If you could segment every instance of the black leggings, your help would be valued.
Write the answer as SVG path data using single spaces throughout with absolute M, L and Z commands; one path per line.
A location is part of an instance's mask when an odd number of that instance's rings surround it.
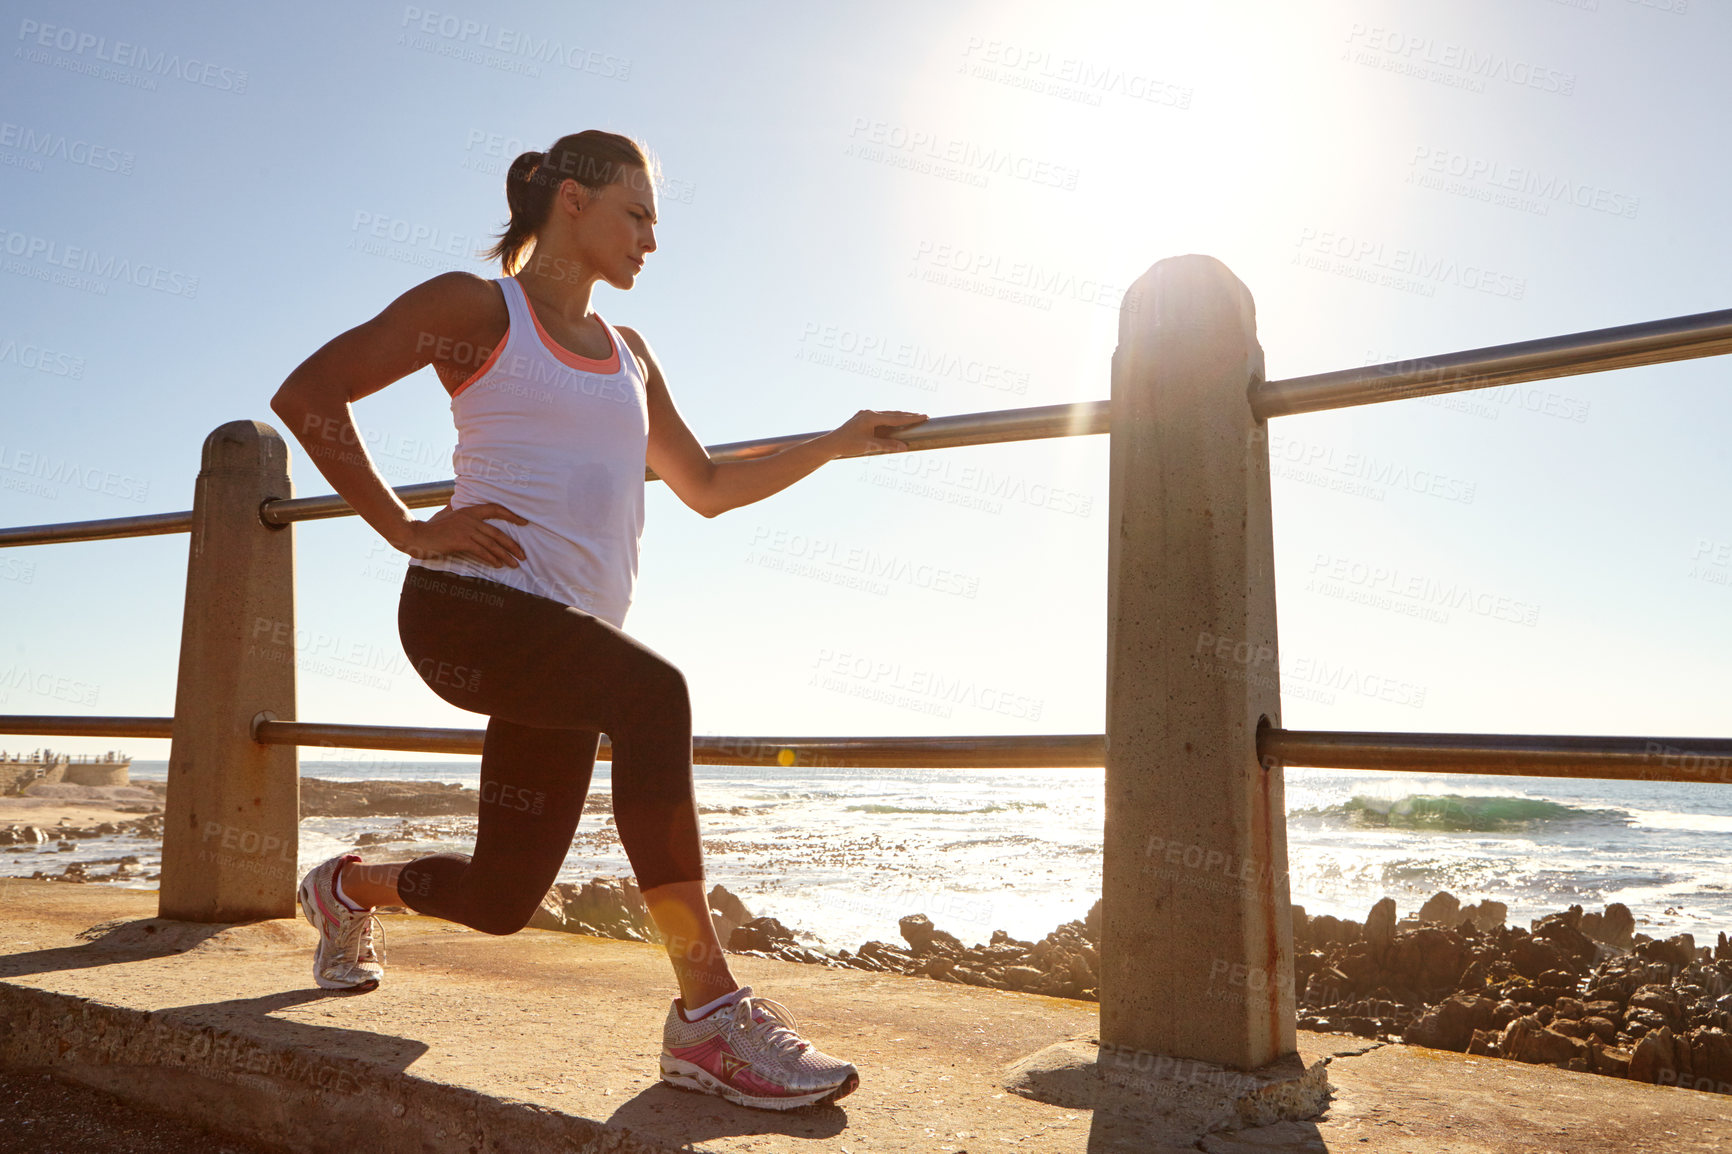
M 673 664 L 612 625 L 582 610 L 493 581 L 409 565 L 400 599 L 398 632 L 408 658 L 431 689 L 451 705 L 489 716 L 481 764 L 478 825 L 473 855 L 442 853 L 420 857 L 402 868 L 396 888 L 408 908 L 492 934 L 510 934 L 522 929 L 558 876 L 583 809 L 602 731 L 612 742 L 613 811 L 616 829 L 642 889 L 704 878 L 691 763 L 691 713 L 685 677 Z

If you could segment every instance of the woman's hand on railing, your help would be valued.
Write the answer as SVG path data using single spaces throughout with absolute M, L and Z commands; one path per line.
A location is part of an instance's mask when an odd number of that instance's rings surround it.
M 886 433 L 916 425 L 928 419 L 926 414 L 901 411 L 860 410 L 851 418 L 828 435 L 837 457 L 844 457 L 905 450 L 910 446 Z
M 391 542 L 394 547 L 414 558 L 427 559 L 448 556 L 466 557 L 496 567 L 505 566 L 516 567 L 525 554 L 521 546 L 501 529 L 487 523 L 492 518 L 511 520 L 519 524 L 528 524 L 527 520 L 500 504 L 490 502 L 453 509 L 449 504 L 425 521 L 410 521 L 400 536 Z

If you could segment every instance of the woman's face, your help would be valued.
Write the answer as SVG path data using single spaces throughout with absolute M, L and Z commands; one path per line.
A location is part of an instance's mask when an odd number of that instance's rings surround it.
M 570 222 L 568 258 L 618 289 L 629 290 L 642 270 L 647 254 L 657 248 L 653 230 L 657 221 L 654 187 L 642 169 L 626 169 L 620 180 L 597 191 L 585 188 L 573 179 L 562 184 L 559 199 L 563 208 L 562 219 Z

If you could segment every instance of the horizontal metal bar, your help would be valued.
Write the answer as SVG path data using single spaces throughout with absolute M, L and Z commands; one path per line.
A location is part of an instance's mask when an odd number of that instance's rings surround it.
M 77 716 L 33 715 L 0 715 L 0 735 L 43 735 L 77 737 L 111 736 L 168 739 L 172 737 L 173 717 Z
M 1291 731 L 1270 728 L 1259 733 L 1259 755 L 1288 765 L 1320 768 L 1566 778 L 1732 783 L 1732 738 L 1638 737 Z
M 781 765 L 898 768 L 934 767 L 1045 768 L 1102 766 L 1104 761 L 1105 740 L 1099 735 L 970 736 L 947 737 L 835 737 L 723 736 L 695 735 L 693 741 L 693 762 L 715 765 Z M 414 728 L 261 720 L 254 725 L 254 740 L 268 744 L 480 754 L 485 730 Z M 611 743 L 603 734 L 597 758 L 611 760 Z
M 1093 401 L 934 417 L 894 436 L 910 445 L 908 452 L 1055 437 L 1101 434 L 1108 432 L 1110 401 Z M 345 500 L 333 493 L 316 497 L 282 499 L 265 503 L 260 518 L 270 525 L 348 515 L 354 512 Z M 826 430 L 706 446 L 706 453 L 714 463 L 764 457 L 825 434 Z M 399 488 L 394 490 L 409 508 L 440 506 L 451 500 L 455 485 L 454 479 Z M 645 481 L 661 480 L 653 469 L 645 469 Z
M 935 417 L 895 436 L 915 451 L 1066 436 L 1105 434 L 1108 430 L 1109 402 L 1102 400 Z M 191 531 L 192 511 L 101 520 L 16 527 L 0 529 L 0 547 L 34 545 L 97 539 L 130 537 Z M 275 525 L 353 515 L 354 511 L 347 501 L 335 493 L 265 502 L 259 514 L 263 523 Z M 706 450 L 712 461 L 743 460 L 766 456 L 824 434 L 820 431 L 708 446 Z M 447 505 L 455 490 L 454 478 L 392 488 L 408 509 Z M 645 481 L 661 480 L 652 469 L 645 469 Z
M 1732 738 L 1642 737 L 1298 731 L 1268 728 L 1258 734 L 1259 756 L 1299 767 L 1484 775 L 1732 783 Z M 874 768 L 1085 768 L 1105 766 L 1106 741 L 1102 734 L 914 737 L 693 736 L 693 761 L 713 765 L 789 765 Z M 485 730 L 382 726 L 258 720 L 252 734 L 258 743 L 480 755 Z M 159 717 L 0 715 L 0 734 L 170 738 L 173 719 Z M 611 743 L 602 735 L 598 758 L 611 760 Z
M 1365 404 L 1716 355 L 1732 352 L 1732 309 L 1685 316 L 1264 383 L 1251 392 L 1253 411 L 1259 419 Z
M 252 729 L 253 740 L 261 744 L 329 747 L 480 755 L 486 730 L 416 727 L 399 727 L 261 720 L 255 720 Z M 604 734 L 601 744 L 605 751 L 608 744 Z
M 1293 766 L 1392 771 L 1614 779 L 1732 782 L 1732 739 L 1428 734 L 1344 733 L 1266 729 L 1259 736 L 1259 755 Z M 1101 767 L 1106 763 L 1104 735 L 1030 735 L 1026 736 L 891 737 L 694 736 L 693 760 L 701 764 L 822 766 L 883 768 L 956 767 L 1009 768 Z M 265 721 L 256 726 L 255 741 L 454 753 L 481 753 L 484 730 L 423 729 Z M 612 757 L 604 735 L 598 758 Z
M 354 515 L 354 510 L 345 499 L 334 493 L 317 496 L 297 498 L 282 498 L 265 502 L 260 510 L 260 520 L 268 525 L 281 525 L 293 522 L 333 518 Z M 454 478 L 393 488 L 393 492 L 411 509 L 442 506 L 450 501 L 455 485 Z
M 1250 392 L 1250 404 L 1259 419 L 1716 355 L 1732 352 L 1732 309 L 1267 382 Z M 932 418 L 898 435 L 913 451 L 1109 432 L 1110 401 L 1099 400 Z M 186 532 L 191 527 L 191 511 L 94 521 L 0 528 L 0 547 Z M 266 502 L 260 519 L 272 525 L 350 515 L 355 511 L 336 493 Z M 820 431 L 729 443 L 706 448 L 714 462 L 763 457 L 824 434 Z M 440 507 L 450 500 L 456 484 L 454 479 L 393 488 L 408 508 Z M 661 479 L 646 467 L 646 482 Z
M 192 524 L 192 510 L 76 522 L 0 528 L 0 547 L 10 547 L 80 541 L 147 536 L 189 532 Z

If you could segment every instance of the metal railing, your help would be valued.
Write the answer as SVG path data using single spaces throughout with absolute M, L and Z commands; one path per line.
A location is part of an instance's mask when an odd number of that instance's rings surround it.
M 1258 756 L 1286 766 L 1477 775 L 1732 783 L 1732 739 L 1703 738 L 1301 731 L 1266 727 L 1258 734 Z M 691 754 L 697 764 L 870 768 L 1102 768 L 1106 763 L 1106 741 L 1101 734 L 883 737 L 741 736 L 694 735 Z M 262 744 L 476 755 L 481 754 L 486 730 L 280 721 L 260 715 L 251 726 L 251 739 Z M 21 735 L 171 737 L 173 717 L 82 717 L 0 715 L 4 731 Z M 597 760 L 611 760 L 611 742 L 604 733 L 599 740 Z
M 1199 959 L 1255 967 L 1292 963 L 1279 772 L 1284 766 L 1732 783 L 1732 739 L 1298 731 L 1281 728 L 1275 678 L 1238 677 L 1231 689 L 1182 667 L 1175 652 L 1187 629 L 1238 630 L 1272 658 L 1276 645 L 1267 445 L 1259 425 L 1270 417 L 1732 353 L 1732 309 L 1277 381 L 1264 381 L 1248 291 L 1209 257 L 1160 261 L 1128 291 L 1113 371 L 1113 399 L 940 417 L 898 434 L 912 451 L 1106 433 L 1112 435 L 1107 734 L 927 737 L 694 736 L 693 760 L 707 764 L 878 767 L 1107 767 L 1109 792 L 1103 880 L 1102 1040 L 1244 1066 L 1292 1049 L 1292 989 L 1267 982 L 1263 1002 L 1240 993 L 1172 1027 L 1165 1020 L 1199 974 Z M 0 715 L 0 733 L 172 739 L 161 915 L 214 922 L 292 913 L 293 864 L 246 856 L 296 844 L 296 749 L 306 746 L 480 754 L 484 731 L 297 721 L 293 653 L 241 651 L 246 623 L 293 621 L 291 524 L 353 514 L 340 496 L 292 497 L 285 443 L 268 425 L 240 420 L 207 437 L 193 511 L 0 529 L 0 547 L 192 532 L 176 714 L 172 717 Z M 1180 902 L 1158 902 L 1164 917 L 1194 917 L 1157 940 L 1127 919 L 1193 881 L 1138 857 L 1144 838 L 1167 847 L 1166 864 L 1218 860 L 1258 862 L 1257 881 L 1226 893 L 1193 887 Z M 807 432 L 709 447 L 716 462 L 761 457 L 821 434 Z M 454 479 L 394 489 L 411 509 L 448 503 Z M 1152 964 L 1161 998 L 1143 997 L 1131 975 Z M 1238 544 L 1216 526 L 1240 525 Z
M 1251 409 L 1260 419 L 1732 353 L 1732 309 L 1260 383 L 1250 390 Z M 1732 741 L 1706 738 L 1292 732 L 1275 729 L 1259 740 L 1264 754 L 1291 766 L 1343 769 L 1411 769 L 1429 772 L 1732 782 Z M 781 748 L 838 766 L 891 768 L 924 766 L 1097 767 L 1104 764 L 1104 735 L 981 737 L 946 738 L 818 737 L 727 737 L 694 741 L 694 757 L 730 757 L 705 764 L 775 764 Z M 1109 433 L 1110 402 L 1091 401 L 936 417 L 897 435 L 913 451 Z M 481 731 L 306 723 L 273 723 L 256 730 L 259 742 L 322 743 L 368 749 L 479 754 Z M 0 528 L 0 548 L 185 532 L 192 528 L 192 510 L 100 520 Z M 23 735 L 167 737 L 172 718 L 0 715 L 0 731 Z M 260 521 L 273 526 L 354 514 L 344 498 L 332 495 L 269 500 L 260 507 Z M 717 462 L 763 457 L 822 434 L 818 431 L 708 446 L 709 458 Z M 408 508 L 441 507 L 453 497 L 454 479 L 393 488 Z M 757 755 L 723 754 L 729 748 L 769 750 Z M 604 734 L 598 758 L 611 756 Z

